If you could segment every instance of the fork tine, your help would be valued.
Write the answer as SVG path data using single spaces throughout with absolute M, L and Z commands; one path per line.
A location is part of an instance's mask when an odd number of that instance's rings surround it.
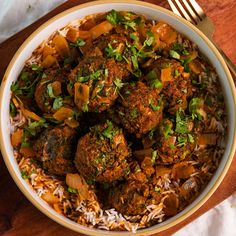
M 203 10 L 200 6 L 195 0 L 188 1 L 191 3 L 189 4 L 193 6 L 192 7 L 196 12 L 201 20 L 206 17 L 206 15 Z
M 190 15 L 196 22 L 197 24 L 201 19 L 201 17 L 193 11 L 192 7 L 190 5 L 187 0 L 182 0 L 182 1 L 187 9 Z M 189 1 L 190 3 L 192 2 L 190 1 Z
M 192 19 L 190 17 L 187 12 L 183 7 L 181 3 L 180 4 L 179 0 L 175 0 L 176 3 L 180 10 L 184 16 L 184 18 L 191 22 L 192 23 L 194 23 Z
M 172 0 L 168 0 L 168 2 L 173 12 L 181 17 L 182 17 L 182 16 L 179 11 L 176 7 L 174 3 L 173 4 Z

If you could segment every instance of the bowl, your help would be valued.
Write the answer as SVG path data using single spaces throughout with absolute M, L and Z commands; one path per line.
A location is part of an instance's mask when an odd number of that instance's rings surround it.
M 192 214 L 205 203 L 218 187 L 226 174 L 232 160 L 236 146 L 236 92 L 233 80 L 225 63 L 221 55 L 207 37 L 193 25 L 169 11 L 155 5 L 139 1 L 109 0 L 103 0 L 79 5 L 59 14 L 48 21 L 36 30 L 23 44 L 16 53 L 10 63 L 7 69 L 2 82 L 0 94 L 0 141 L 2 154 L 8 169 L 15 182 L 28 199 L 43 213 L 58 223 L 72 230 L 89 235 L 117 236 L 126 235 L 135 235 L 130 232 L 107 231 L 89 228 L 78 224 L 64 217 L 56 212 L 34 192 L 25 180 L 22 179 L 20 171 L 13 155 L 13 149 L 11 145 L 10 136 L 9 108 L 11 93 L 10 87 L 12 82 L 16 80 L 23 67 L 25 62 L 31 55 L 33 51 L 42 41 L 46 39 L 55 31 L 66 25 L 70 22 L 77 19 L 81 19 L 88 15 L 101 12 L 105 12 L 114 9 L 132 11 L 143 14 L 148 18 L 157 19 L 166 22 L 172 26 L 179 32 L 184 35 L 197 44 L 199 48 L 207 57 L 218 73 L 221 85 L 224 95 L 227 113 L 228 130 L 226 140 L 226 148 L 218 168 L 211 180 L 198 197 L 188 206 L 178 214 L 159 224 L 151 227 L 139 230 L 134 234 L 139 235 L 149 235 L 160 232 L 169 228 L 182 221 Z

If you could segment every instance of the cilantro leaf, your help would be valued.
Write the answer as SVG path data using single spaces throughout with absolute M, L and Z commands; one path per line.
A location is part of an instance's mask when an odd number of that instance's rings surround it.
M 180 59 L 180 54 L 173 50 L 170 50 L 169 54 L 170 52 L 170 57 L 177 59 Z
M 111 121 L 107 121 L 107 123 L 108 127 L 103 130 L 102 135 L 107 138 L 111 139 L 112 138 L 114 134 L 113 125 Z
M 148 81 L 150 86 L 153 88 L 161 89 L 163 86 L 161 81 L 157 78 L 157 74 L 156 74 L 155 70 L 150 71 L 147 75 L 147 77 L 149 81 Z
M 56 99 L 55 97 L 53 104 L 53 108 L 54 110 L 58 110 L 59 108 L 63 106 L 63 99 L 61 97 L 57 97 Z
M 121 83 L 123 82 L 119 79 L 117 77 L 115 81 L 114 79 L 114 83 L 117 88 L 120 89 L 125 85 L 125 83 Z
M 39 121 L 35 121 L 28 124 L 28 126 L 24 129 L 27 131 L 33 136 L 35 136 L 40 128 L 43 127 L 48 127 L 48 125 L 45 120 L 46 119 L 40 119 Z
M 118 12 L 113 9 L 114 10 L 112 10 L 106 15 L 106 19 L 112 24 L 115 25 L 121 23 L 121 22 L 123 18 Z
M 153 111 L 157 111 L 161 109 L 161 106 L 159 105 L 155 106 L 157 105 L 154 105 L 151 101 L 150 106 L 150 107 Z
M 56 98 L 56 97 L 53 92 L 52 84 L 51 83 L 47 85 L 47 91 L 50 98 Z
M 69 186 L 67 190 L 69 193 L 76 194 L 78 193 L 78 190 L 70 187 Z
M 184 134 L 188 133 L 188 129 L 186 117 L 183 117 L 183 113 L 180 113 L 179 110 L 176 114 L 176 126 L 175 130 L 177 133 Z
M 78 38 L 75 43 L 71 43 L 69 44 L 71 48 L 72 47 L 81 47 L 85 45 L 87 43 L 83 40 L 84 39 Z

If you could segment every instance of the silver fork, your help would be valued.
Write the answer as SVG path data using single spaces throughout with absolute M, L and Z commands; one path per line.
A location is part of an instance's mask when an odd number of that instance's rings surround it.
M 185 19 L 189 21 L 193 24 L 205 34 L 211 41 L 214 44 L 225 60 L 233 76 L 236 77 L 236 67 L 223 51 L 213 40 L 214 26 L 211 20 L 206 15 L 203 10 L 195 0 L 188 0 L 190 1 L 184 0 L 168 0 L 168 2 L 173 12 L 178 15 L 185 18 Z

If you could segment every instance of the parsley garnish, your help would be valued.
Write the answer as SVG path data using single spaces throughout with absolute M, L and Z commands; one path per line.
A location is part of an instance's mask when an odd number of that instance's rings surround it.
M 52 84 L 51 83 L 47 85 L 47 89 L 49 97 L 52 98 L 56 98 L 56 97 L 53 92 Z
M 30 122 L 28 126 L 29 127 L 24 128 L 33 136 L 35 136 L 36 135 L 38 130 L 42 127 L 48 127 L 48 124 L 47 124 L 45 119 L 41 119 L 38 121 Z
M 170 50 L 169 54 L 170 52 L 170 57 L 177 59 L 180 59 L 180 57 L 179 53 L 175 52 L 177 51 L 171 50 Z
M 174 131 L 172 129 L 171 125 L 167 123 L 164 123 L 163 128 L 163 134 L 165 139 L 167 139 L 170 135 L 174 133 Z
M 179 110 L 176 114 L 176 126 L 175 131 L 178 133 L 183 134 L 188 133 L 188 129 L 186 117 L 183 117 L 183 113 L 180 113 Z
M 161 89 L 163 87 L 162 82 L 156 77 L 158 77 L 155 71 L 156 70 L 151 70 L 147 75 L 148 81 L 150 86 L 153 88 Z
M 121 89 L 125 84 L 126 83 L 121 83 L 123 82 L 119 79 L 117 77 L 114 81 L 115 86 L 119 89 Z
M 113 125 L 111 121 L 107 121 L 107 123 L 108 127 L 103 130 L 102 135 L 107 138 L 111 139 L 112 138 L 114 134 Z
M 178 143 L 177 146 L 180 147 L 186 146 L 185 145 L 188 140 L 187 137 L 183 136 L 179 136 L 177 139 Z
M 190 134 L 188 134 L 188 139 L 190 143 L 194 143 L 194 139 L 192 135 Z
M 159 105 L 155 106 L 157 105 L 154 105 L 151 101 L 150 106 L 150 107 L 153 111 L 157 111 L 161 109 L 161 106 Z
M 114 49 L 110 43 L 109 43 L 107 48 L 105 48 L 105 51 L 108 57 L 115 58 L 116 61 L 122 61 L 123 59 L 122 55 L 118 52 L 116 48 Z
M 69 193 L 76 194 L 78 193 L 78 190 L 70 187 L 69 186 L 67 190 Z
M 138 117 L 138 113 L 137 108 L 135 108 L 130 111 L 130 116 L 134 119 Z
M 193 121 L 196 118 L 200 120 L 201 120 L 201 116 L 198 111 L 201 101 L 201 99 L 199 98 L 192 98 L 189 103 L 189 111 L 191 114 Z
M 114 10 L 112 10 L 106 15 L 106 19 L 112 24 L 115 25 L 121 23 L 121 22 L 123 18 L 118 12 L 113 9 Z
M 61 97 L 57 97 L 56 99 L 55 97 L 53 104 L 53 108 L 54 110 L 58 110 L 59 108 L 63 106 L 63 99 Z
M 90 80 L 99 80 L 102 74 L 102 70 L 98 70 L 94 72 L 89 75 L 85 76 L 80 76 L 78 73 L 77 77 L 77 81 L 82 83 L 86 82 Z
M 80 47 L 85 45 L 86 43 L 83 39 L 79 38 L 78 38 L 75 43 L 71 43 L 69 44 L 71 48 L 72 47 Z

